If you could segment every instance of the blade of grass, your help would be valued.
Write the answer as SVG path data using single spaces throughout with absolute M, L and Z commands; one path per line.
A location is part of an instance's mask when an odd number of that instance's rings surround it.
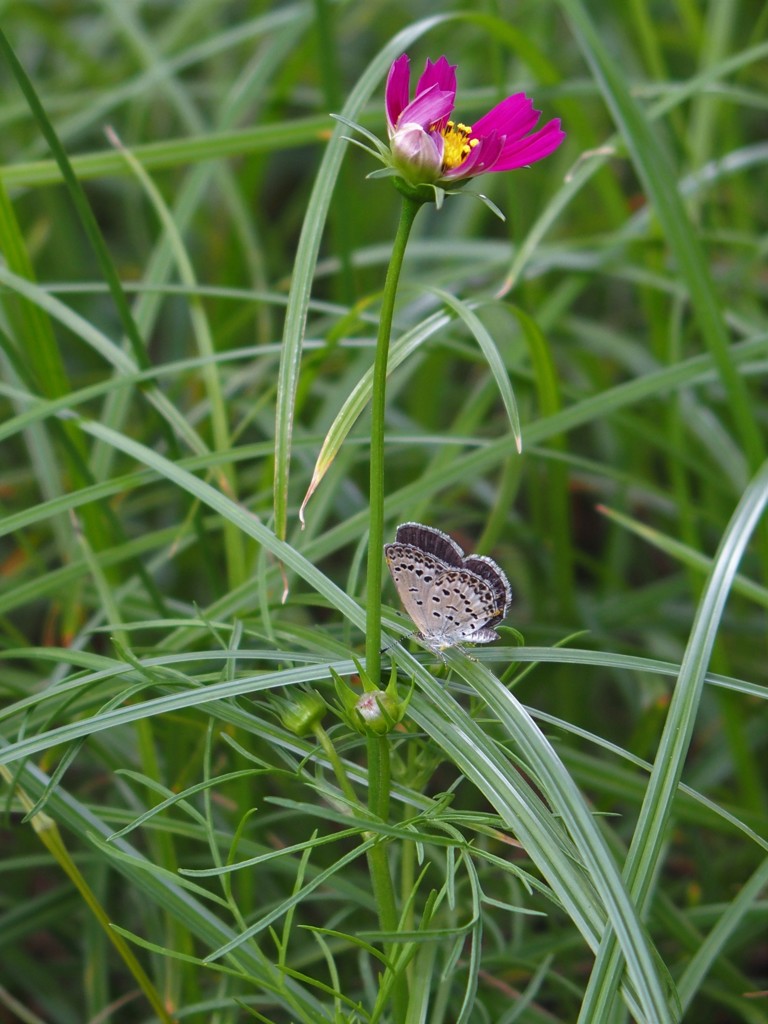
M 297 248 L 283 333 L 283 349 L 278 378 L 275 436 L 274 507 L 275 534 L 283 540 L 286 536 L 288 512 L 288 491 L 294 415 L 302 346 L 305 333 L 307 316 L 319 247 L 335 183 L 347 145 L 344 135 L 347 130 L 341 123 L 337 123 L 324 154 L 307 207 Z M 359 110 L 371 95 L 391 62 L 414 40 L 445 20 L 449 16 L 436 16 L 419 21 L 397 35 L 382 49 L 368 66 L 351 92 L 341 114 L 349 120 L 354 120 Z
M 131 357 L 103 333 L 65 304 L 38 286 L 0 266 L 0 282 L 34 303 L 73 332 L 107 361 L 116 370 L 129 376 L 140 372 L 138 366 Z M 160 390 L 152 382 L 145 392 L 149 401 L 157 410 L 171 429 L 189 445 L 192 451 L 201 454 L 209 450 L 185 416 L 180 413 Z M 146 366 L 145 371 L 151 380 L 155 372 Z
M 713 561 L 710 557 L 651 527 L 649 525 L 610 508 L 600 505 L 596 509 L 608 518 L 689 568 L 695 569 L 702 573 L 708 573 L 711 569 Z M 737 573 L 734 577 L 732 588 L 734 592 L 739 593 L 763 607 L 768 607 L 768 588 L 764 587 L 741 574 Z
M 27 102 L 41 132 L 56 159 L 78 217 L 92 246 L 124 329 L 138 366 L 143 369 L 150 365 L 144 342 L 139 334 L 124 292 L 102 234 L 82 186 L 73 171 L 68 157 L 57 136 L 34 87 L 4 33 L 0 29 L 0 48 Z
M 559 819 L 551 818 L 541 801 L 523 782 L 517 769 L 502 757 L 497 747 L 489 745 L 487 734 L 461 710 L 453 707 L 434 679 L 419 667 L 408 671 L 416 672 L 422 689 L 433 690 L 431 706 L 416 696 L 409 705 L 412 716 L 440 745 L 446 753 L 479 788 L 519 839 L 590 948 L 596 952 L 605 924 L 605 911 L 593 887 L 580 866 L 579 858 L 560 829 Z M 668 1019 L 663 1014 L 658 1022 Z
M 712 355 L 704 354 L 644 375 L 578 401 L 552 415 L 538 419 L 526 426 L 527 444 L 532 446 L 588 423 L 601 423 L 613 413 L 649 399 L 657 399 L 679 388 L 700 385 L 716 379 Z M 428 470 L 417 480 L 403 486 L 385 499 L 386 515 L 394 516 L 402 509 L 424 500 L 426 496 L 477 477 L 506 461 L 509 456 L 509 443 L 505 437 L 481 445 L 452 459 L 450 464 L 440 464 L 436 471 Z M 357 535 L 365 527 L 368 512 L 364 509 L 350 517 L 338 526 L 332 527 L 316 538 L 309 549 L 315 558 L 321 557 Z M 761 335 L 753 340 L 736 344 L 732 348 L 733 361 L 739 365 L 768 352 L 768 337 Z
M 677 186 L 677 176 L 657 133 L 628 90 L 624 72 L 610 56 L 581 0 L 558 0 L 572 25 L 587 60 L 601 87 L 604 99 L 617 123 L 658 217 L 658 221 L 676 259 L 679 272 L 686 282 L 692 310 L 703 338 L 712 355 L 728 397 L 728 404 L 751 468 L 755 471 L 765 456 L 765 446 L 755 417 L 750 394 L 730 358 L 730 340 L 725 325 L 717 291 L 711 278 L 703 250 L 695 230 L 688 217 Z
M 164 872 L 153 872 L 153 865 L 140 851 L 121 838 L 112 844 L 126 856 L 113 860 L 112 865 L 133 886 L 155 905 L 171 913 L 208 947 L 215 946 L 235 937 L 233 930 L 222 922 L 203 902 L 193 896 Z M 51 817 L 65 825 L 85 840 L 91 832 L 107 840 L 112 830 L 109 824 L 104 822 L 91 810 L 62 788 L 52 792 L 48 807 Z M 290 990 L 293 998 L 301 1001 L 309 1019 L 319 1019 L 322 1008 L 313 997 L 289 979 L 276 979 L 270 969 L 269 962 L 253 944 L 246 944 L 239 952 L 240 963 L 257 979 L 262 979 L 265 985 L 278 992 L 283 985 Z M 33 799 L 38 799 L 49 785 L 49 777 L 35 765 L 27 763 L 17 781 Z
M 603 933 L 617 936 L 622 956 L 622 968 L 626 967 L 647 1024 L 663 1024 L 677 1019 L 668 991 L 671 982 L 665 972 L 659 972 L 661 960 L 647 935 L 636 904 L 630 897 L 614 859 L 584 799 L 553 748 L 515 697 L 487 669 L 449 651 L 448 656 L 457 671 L 473 688 L 495 714 L 513 739 L 554 811 L 564 823 L 591 880 L 603 903 L 610 925 Z
M 346 398 L 329 429 L 318 454 L 310 483 L 299 510 L 300 521 L 304 524 L 304 513 L 310 499 L 333 463 L 344 441 L 370 400 L 373 382 L 373 366 L 370 366 Z M 389 352 L 388 369 L 389 374 L 400 365 L 429 338 L 450 322 L 450 317 L 437 312 L 404 334 L 394 342 Z
M 429 290 L 444 302 L 464 323 L 476 341 L 484 357 L 498 390 L 507 414 L 510 430 L 515 441 L 515 445 L 518 455 L 522 450 L 522 436 L 518 409 L 509 374 L 496 344 L 490 333 L 474 311 L 474 304 L 462 301 L 443 289 L 430 286 Z
M 329 129 L 328 118 L 324 115 L 254 126 L 246 129 L 205 132 L 183 138 L 140 144 L 132 147 L 132 151 L 147 171 L 188 166 L 195 163 L 261 153 L 272 153 L 327 141 Z M 53 159 L 0 165 L 0 181 L 8 187 L 29 187 L 61 183 L 62 175 L 59 165 Z M 96 152 L 74 155 L 70 159 L 70 164 L 79 181 L 125 177 L 130 173 L 123 159 L 113 150 L 100 150 Z
M 675 791 L 680 780 L 694 727 L 708 665 L 721 617 L 741 558 L 768 500 L 768 462 L 766 462 L 748 486 L 724 533 L 696 614 L 659 745 L 653 769 L 627 859 L 625 872 L 629 889 L 640 908 L 645 908 L 649 900 L 666 839 Z M 621 976 L 622 967 L 613 935 L 606 935 L 582 1005 L 583 1021 L 599 1020 L 610 1005 Z
M 568 471 L 564 463 L 556 461 L 548 469 L 547 493 L 545 513 L 549 518 L 548 534 L 552 539 L 556 590 L 560 607 L 560 613 L 564 621 L 576 621 L 574 583 L 574 550 L 572 534 Z M 512 307 L 528 347 L 537 393 L 541 418 L 559 413 L 562 405 L 556 368 L 550 345 L 536 320 L 522 309 Z M 550 447 L 562 453 L 566 448 L 564 435 L 558 434 L 551 438 Z
M 85 904 L 94 916 L 121 958 L 160 1020 L 166 1024 L 173 1024 L 173 1019 L 165 1007 L 161 996 L 125 940 L 112 929 L 109 915 L 84 877 L 66 846 L 56 823 L 47 813 L 37 812 L 31 818 L 32 827 L 53 858 L 79 892 Z M 22 788 L 16 786 L 16 795 L 28 810 L 32 809 L 33 802 Z M 1 772 L 9 784 L 12 780 L 4 767 Z
M 194 294 L 197 284 L 193 267 L 171 212 L 157 188 L 139 162 L 123 145 L 116 134 L 110 129 L 107 136 L 129 165 L 150 200 L 165 231 L 178 268 L 182 283 L 189 291 L 190 315 L 199 353 L 203 360 L 202 369 L 210 410 L 214 450 L 223 453 L 229 452 L 232 446 L 223 391 L 215 355 L 215 347 L 202 301 Z M 229 585 L 236 586 L 243 582 L 247 569 L 241 534 L 225 522 L 224 533 Z M 235 467 L 229 462 L 221 466 L 219 482 L 223 489 L 236 499 L 238 491 Z
M 737 932 L 746 914 L 755 911 L 755 905 L 762 897 L 768 884 L 768 860 L 765 860 L 745 883 L 688 962 L 678 982 L 678 988 L 683 1009 L 687 1009 L 698 992 L 703 981 L 714 963 L 727 947 L 728 940 Z

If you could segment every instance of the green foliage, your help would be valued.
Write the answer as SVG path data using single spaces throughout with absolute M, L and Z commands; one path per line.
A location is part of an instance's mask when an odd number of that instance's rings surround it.
M 1 52 L 5 101 L 0 166 L 0 762 L 6 808 L 0 864 L 0 1018 L 23 1021 L 408 1022 L 768 1022 L 765 939 L 768 538 L 765 398 L 766 20 L 747 4 L 600 5 L 558 0 L 506 8 L 369 2 L 126 4 L 6 4 Z M 385 539 L 406 519 L 436 526 L 503 565 L 516 597 L 499 644 L 435 657 L 413 642 L 390 583 L 384 582 L 382 678 L 359 680 L 365 644 L 373 348 L 401 198 L 367 152 L 347 141 L 349 120 L 384 138 L 383 84 L 390 62 L 406 49 L 417 67 L 442 53 L 459 66 L 459 115 L 467 122 L 521 88 L 569 133 L 564 147 L 533 168 L 482 178 L 415 217 L 394 310 L 383 442 Z M 338 708 L 386 684 L 396 663 L 400 704 L 385 716 L 387 735 L 362 734 Z

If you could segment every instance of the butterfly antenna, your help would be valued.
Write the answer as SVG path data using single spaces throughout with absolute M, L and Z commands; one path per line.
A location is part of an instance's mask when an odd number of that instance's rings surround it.
M 380 654 L 384 654 L 390 650 L 395 646 L 403 646 L 403 640 L 418 639 L 420 635 L 417 629 L 399 638 L 395 638 L 380 650 Z
M 392 641 L 380 649 L 380 654 L 385 654 L 395 646 L 399 644 L 399 640 L 393 639 Z

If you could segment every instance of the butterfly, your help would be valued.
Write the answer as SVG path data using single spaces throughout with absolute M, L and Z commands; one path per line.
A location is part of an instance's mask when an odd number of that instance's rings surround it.
M 417 637 L 435 653 L 464 642 L 489 643 L 500 638 L 494 627 L 507 616 L 512 599 L 512 592 L 506 576 L 499 566 L 489 557 L 473 554 L 465 557 L 463 550 L 450 536 L 435 528 L 409 522 L 397 527 L 395 541 L 384 546 L 385 558 L 401 602 L 418 629 Z

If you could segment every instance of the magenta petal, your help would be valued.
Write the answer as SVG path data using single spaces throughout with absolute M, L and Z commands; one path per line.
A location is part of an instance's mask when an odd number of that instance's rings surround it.
M 415 123 L 421 125 L 425 130 L 450 115 L 455 97 L 453 93 L 439 90 L 437 85 L 433 85 L 407 105 L 398 118 L 400 123 Z
M 534 127 L 539 120 L 540 112 L 535 110 L 531 99 L 521 92 L 507 98 L 503 100 L 477 121 L 473 123 L 473 133 L 475 137 L 480 138 L 494 130 L 508 138 L 518 138 L 524 135 Z
M 504 149 L 505 139 L 496 132 L 492 132 L 479 141 L 477 146 L 472 147 L 469 154 L 462 164 L 448 171 L 443 175 L 447 179 L 460 180 L 496 169 L 496 164 Z
M 441 56 L 437 62 L 427 60 L 425 69 L 418 81 L 416 89 L 416 97 L 435 84 L 441 91 L 450 92 L 455 96 L 457 87 L 456 80 L 456 65 L 450 65 L 445 56 Z
M 390 130 L 394 129 L 398 119 L 409 101 L 410 77 L 410 58 L 404 53 L 392 63 L 388 75 L 385 90 L 385 103 L 388 123 Z
M 483 140 L 478 147 L 474 147 L 473 151 L 470 154 L 470 158 L 477 149 L 479 152 L 471 167 L 473 173 L 477 173 L 489 171 L 495 169 L 497 161 L 503 152 L 505 141 L 504 136 L 493 133 Z
M 507 140 L 502 153 L 494 167 L 493 171 L 504 171 L 528 165 L 546 157 L 557 149 L 562 143 L 565 138 L 565 134 L 560 128 L 560 119 L 553 119 L 538 131 L 522 139 Z

